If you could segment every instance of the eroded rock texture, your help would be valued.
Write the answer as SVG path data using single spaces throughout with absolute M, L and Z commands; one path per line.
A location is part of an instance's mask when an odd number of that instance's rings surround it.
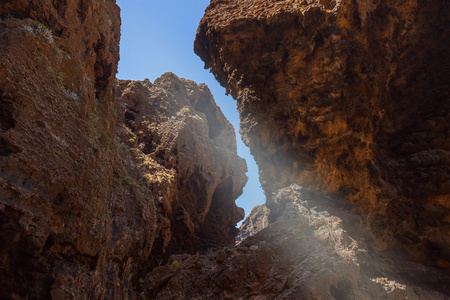
M 172 255 L 168 264 L 156 268 L 145 278 L 142 299 L 256 299 L 260 300 L 277 299 L 399 299 L 446 299 L 445 294 L 437 291 L 436 287 L 443 284 L 442 275 L 437 271 L 428 272 L 426 277 L 423 276 L 423 267 L 406 259 L 400 255 L 385 257 L 372 256 L 370 252 L 359 246 L 357 242 L 345 228 L 349 219 L 357 219 L 357 215 L 342 211 L 338 200 L 331 201 L 294 184 L 279 190 L 274 199 L 285 204 L 277 219 L 266 228 L 255 235 L 246 239 L 238 246 L 203 255 Z M 359 234 L 366 230 L 360 226 Z
M 245 161 L 239 158 L 236 153 L 236 138 L 233 128 L 214 101 L 209 89 L 204 84 L 198 85 L 192 81 L 179 78 L 171 73 L 166 73 L 154 82 L 120 81 L 118 97 L 124 106 L 124 123 L 121 127 L 121 134 L 131 147 L 132 158 L 139 170 L 139 175 L 135 175 L 148 185 L 156 198 L 160 212 L 159 216 L 158 243 L 154 250 L 165 252 L 168 246 L 171 253 L 190 252 L 211 248 L 234 245 L 234 240 L 238 231 L 234 225 L 244 217 L 244 211 L 235 205 L 234 201 L 242 192 L 243 187 L 247 180 L 245 174 L 247 170 Z
M 245 220 L 242 223 L 239 229 L 239 233 L 236 237 L 236 243 L 238 244 L 247 238 L 254 235 L 269 225 L 269 215 L 270 211 L 265 204 L 255 206 Z
M 142 280 L 155 265 L 161 264 L 173 253 L 192 253 L 210 248 L 233 245 L 236 232 L 235 224 L 244 216 L 234 203 L 246 181 L 246 166 L 244 161 L 237 157 L 234 131 L 214 102 L 208 88 L 167 73 L 155 82 L 116 82 L 120 22 L 119 9 L 113 0 L 40 1 L 2 1 L 0 5 L 0 284 L 0 299 L 136 299 L 142 286 Z M 121 92 L 116 99 L 116 84 Z
M 0 283 L 0 299 L 19 298 L 37 299 L 98 298 L 105 294 L 106 277 L 109 266 L 106 258 L 111 250 L 111 219 L 109 207 L 116 159 L 113 151 L 115 124 L 114 80 L 119 54 L 120 21 L 118 8 L 112 0 L 102 1 L 1 1 L 0 12 L 0 111 L 1 119 L 0 142 Z
M 354 205 L 377 237 L 372 249 L 383 250 L 395 245 L 417 260 L 424 260 L 445 268 L 449 268 L 450 146 L 450 93 L 450 5 L 448 1 L 330 1 L 322 0 L 298 1 L 231 0 L 211 2 L 197 32 L 195 51 L 237 101 L 241 119 L 241 132 L 262 172 L 261 181 L 268 198 L 267 202 L 273 220 L 280 214 L 279 206 L 271 195 L 292 182 L 311 190 L 321 190 L 346 199 Z

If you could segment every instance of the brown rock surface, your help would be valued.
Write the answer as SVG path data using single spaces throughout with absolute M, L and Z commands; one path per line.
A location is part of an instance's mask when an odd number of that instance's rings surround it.
M 148 82 L 119 82 L 121 99 L 116 98 L 116 78 L 120 21 L 119 10 L 114 1 L 79 0 L 75 1 L 1 1 L 0 9 L 0 299 L 135 299 L 142 286 L 141 281 L 153 266 L 163 262 L 169 254 L 194 251 L 233 244 L 237 230 L 234 226 L 243 216 L 243 212 L 233 204 L 245 182 L 246 163 L 237 157 L 234 131 L 212 99 L 207 87 L 167 74 L 152 84 Z
M 1 119 L 0 138 L 0 258 L 0 298 L 55 299 L 76 299 L 99 298 L 105 295 L 106 274 L 109 267 L 106 258 L 111 247 L 111 222 L 109 206 L 116 158 L 113 152 L 115 124 L 114 80 L 119 52 L 120 21 L 119 10 L 114 1 L 40 1 L 2 1 L 0 5 L 0 110 Z
M 236 243 L 238 244 L 247 238 L 254 235 L 269 225 L 269 215 L 270 211 L 265 204 L 255 206 L 247 217 L 242 223 L 239 229 L 239 233 L 236 237 Z
M 268 197 L 267 203 L 273 220 L 280 214 L 279 206 L 270 195 L 293 182 L 312 190 L 320 190 L 347 199 L 363 216 L 362 220 L 378 238 L 371 248 L 384 251 L 395 244 L 415 258 L 449 269 L 450 171 L 450 85 L 450 5 L 448 1 L 321 1 L 212 0 L 197 31 L 195 51 L 237 101 L 241 119 L 241 133 L 260 167 L 262 185 Z
M 236 139 L 234 130 L 215 103 L 207 86 L 203 84 L 197 85 L 192 81 L 179 78 L 171 73 L 165 73 L 152 84 L 148 81 L 120 81 L 118 96 L 123 103 L 125 120 L 121 130 L 123 139 L 129 143 L 133 160 L 140 170 L 138 177 L 150 188 L 157 199 L 159 210 L 158 243 L 154 250 L 165 252 L 169 246 L 169 253 L 195 252 L 203 249 L 234 245 L 234 239 L 238 231 L 234 225 L 244 217 L 244 211 L 235 205 L 234 201 L 242 192 L 243 187 L 247 180 L 245 174 L 247 170 L 245 161 L 239 158 L 236 153 Z
M 344 219 L 356 218 L 350 213 L 342 213 L 338 205 L 330 206 L 330 199 L 325 199 L 294 184 L 278 191 L 274 199 L 286 204 L 278 219 L 257 234 L 244 240 L 240 246 L 204 255 L 172 255 L 168 264 L 154 269 L 143 281 L 144 289 L 141 299 L 331 299 L 393 299 L 447 299 L 446 295 L 432 288 L 444 283 L 439 281 L 443 279 L 448 281 L 449 277 L 443 278 L 439 271 L 428 271 L 427 276 L 423 276 L 423 267 L 393 253 L 388 257 L 376 257 L 360 246 L 344 228 Z
M 234 203 L 245 182 L 245 163 L 237 157 L 234 133 L 206 87 L 168 73 L 154 82 L 114 81 L 118 58 L 119 10 L 114 0 L 35 1 L 1 1 L 0 12 L 0 299 L 309 299 L 448 299 L 449 271 L 432 266 L 448 267 L 449 172 L 449 1 L 273 1 L 213 0 L 200 26 L 195 47 L 222 84 L 237 98 L 244 140 L 250 145 L 262 172 L 262 182 L 269 199 L 271 225 L 234 247 L 235 225 L 244 214 Z M 395 244 L 426 264 L 417 263 L 394 249 Z

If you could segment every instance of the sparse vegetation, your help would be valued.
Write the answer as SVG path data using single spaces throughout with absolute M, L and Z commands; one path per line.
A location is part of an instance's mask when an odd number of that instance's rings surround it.
M 24 28 L 31 33 L 45 37 L 50 44 L 54 44 L 54 40 L 52 31 L 47 27 L 41 23 L 37 22 L 35 22 L 34 26 L 25 26 Z
M 177 261 L 179 260 L 174 260 L 172 263 L 172 271 L 176 273 L 178 271 L 182 264 L 182 262 Z
M 198 115 L 195 115 L 194 118 L 195 119 L 202 121 L 204 120 Z

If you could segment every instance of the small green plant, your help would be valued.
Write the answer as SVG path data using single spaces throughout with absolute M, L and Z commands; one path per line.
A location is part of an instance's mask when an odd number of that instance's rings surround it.
M 138 281 L 139 281 L 139 288 L 142 290 L 144 287 L 144 280 L 141 276 Z
M 135 143 L 137 141 L 137 137 L 135 136 L 129 139 L 130 144 L 131 143 Z
M 45 183 L 43 182 L 39 182 L 37 186 L 40 188 L 44 188 L 45 187 Z
M 175 182 L 175 178 L 173 177 L 172 176 L 170 180 L 173 182 Z
M 182 264 L 182 262 L 180 262 L 177 260 L 176 260 L 172 262 L 172 271 L 176 273 L 178 271 Z
M 150 161 L 144 161 L 141 165 L 141 166 L 146 168 L 150 170 L 152 169 L 152 166 Z
M 43 36 L 47 39 L 49 43 L 53 44 L 54 43 L 53 34 L 51 30 L 41 23 L 37 23 L 36 25 L 35 32 Z

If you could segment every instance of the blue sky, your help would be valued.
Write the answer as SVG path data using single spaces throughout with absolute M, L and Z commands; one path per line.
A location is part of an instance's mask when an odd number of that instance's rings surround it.
M 230 96 L 225 96 L 225 89 L 220 86 L 209 71 L 204 69 L 204 64 L 201 60 L 193 51 L 193 44 L 197 28 L 206 8 L 210 0 L 168 0 L 164 1 L 156 0 L 117 0 L 117 4 L 120 6 L 122 21 L 119 70 L 117 77 L 121 79 L 143 80 L 147 78 L 153 81 L 165 72 L 172 72 L 181 77 L 193 80 L 198 83 L 206 83 L 210 89 L 217 103 L 236 130 L 238 150 L 238 155 L 246 159 L 249 170 L 247 174 L 249 180 L 242 195 L 236 202 L 238 206 L 244 208 L 247 216 L 254 206 L 265 202 L 265 196 L 260 186 L 257 166 L 250 154 L 249 150 L 242 142 L 238 133 L 239 119 L 235 100 Z

